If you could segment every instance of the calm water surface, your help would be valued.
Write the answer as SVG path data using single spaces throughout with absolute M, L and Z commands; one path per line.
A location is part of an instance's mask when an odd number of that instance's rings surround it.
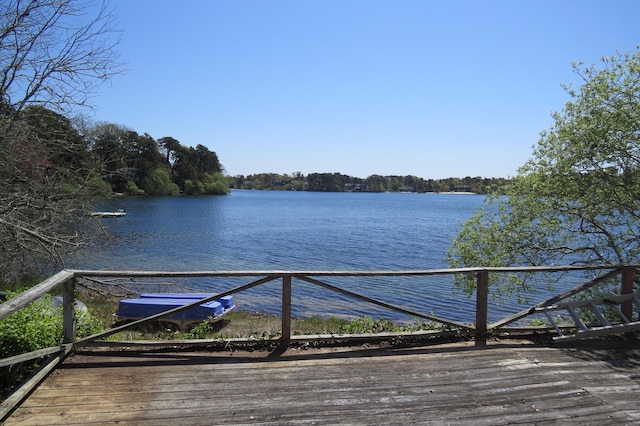
M 100 219 L 110 237 L 99 247 L 86 250 L 81 257 L 71 260 L 69 267 L 85 269 L 139 270 L 394 270 L 447 268 L 446 251 L 462 225 L 483 202 L 484 197 L 475 195 L 377 193 L 325 193 L 269 191 L 233 191 L 230 195 L 214 197 L 140 197 L 105 201 L 97 208 L 107 210 L 126 209 L 127 217 Z M 377 279 L 324 279 L 324 281 L 392 303 L 457 320 L 473 321 L 474 300 L 452 294 L 451 278 L 438 277 L 402 278 Z M 292 294 L 294 316 L 325 315 L 349 316 L 362 315 L 379 316 L 399 320 L 407 318 L 388 311 L 382 311 L 295 280 Z M 279 312 L 280 283 L 271 283 L 236 296 L 240 309 Z M 225 290 L 247 282 L 247 278 L 235 282 L 231 278 L 223 284 L 206 279 L 191 280 L 187 285 L 189 290 Z M 489 316 L 496 318 L 519 309 L 514 303 L 494 303 Z

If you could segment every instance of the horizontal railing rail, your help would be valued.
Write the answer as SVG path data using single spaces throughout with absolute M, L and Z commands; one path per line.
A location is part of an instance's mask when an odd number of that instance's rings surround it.
M 637 265 L 601 265 L 583 266 L 568 265 L 562 266 L 508 267 L 481 267 L 450 269 L 383 271 L 118 271 L 94 270 L 63 270 L 30 289 L 0 305 L 0 320 L 24 307 L 61 285 L 63 296 L 63 336 L 61 345 L 11 357 L 0 360 L 0 368 L 51 354 L 51 365 L 40 371 L 49 371 L 76 346 L 83 345 L 142 324 L 163 318 L 201 304 L 250 289 L 277 280 L 282 280 L 281 299 L 281 317 L 282 321 L 280 343 L 284 346 L 289 346 L 291 337 L 292 285 L 297 280 L 361 301 L 392 311 L 462 329 L 472 333 L 478 346 L 483 346 L 491 332 L 523 318 L 613 278 L 622 275 L 620 294 L 633 294 L 634 276 L 640 274 Z M 199 277 L 216 278 L 230 277 L 251 279 L 247 283 L 164 312 L 109 329 L 103 332 L 78 339 L 75 332 L 74 298 L 77 279 L 108 278 L 164 278 L 195 278 Z M 470 323 L 433 315 L 370 297 L 326 282 L 327 278 L 346 277 L 364 278 L 369 277 L 408 277 L 475 274 L 476 288 L 475 321 Z M 487 320 L 488 310 L 489 279 L 491 274 L 566 272 L 573 271 L 608 271 L 603 275 L 515 314 L 489 324 Z M 31 390 L 27 388 L 14 398 L 13 396 L 3 402 L 0 413 L 2 419 L 13 401 Z M 631 317 L 632 303 L 624 301 L 620 309 Z

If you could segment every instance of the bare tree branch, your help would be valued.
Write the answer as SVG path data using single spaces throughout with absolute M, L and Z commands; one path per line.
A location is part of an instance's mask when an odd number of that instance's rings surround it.
M 99 175 L 100 168 L 88 149 L 87 142 L 67 117 L 78 108 L 91 107 L 89 100 L 101 85 L 122 71 L 115 49 L 121 37 L 115 26 L 115 17 L 105 1 L 99 2 L 76 0 L 5 0 L 0 3 L 0 280 L 10 279 L 48 264 L 60 265 L 66 252 L 82 246 L 84 233 L 91 225 L 87 213 L 91 202 L 104 184 Z
M 98 87 L 123 71 L 115 50 L 120 41 L 120 34 L 116 27 L 114 14 L 105 1 L 96 6 L 91 2 L 80 2 L 76 0 L 10 0 L 0 7 L 0 94 L 4 102 L 14 111 L 18 111 L 30 104 L 36 104 L 60 112 L 76 107 L 89 107 L 88 100 L 95 94 Z

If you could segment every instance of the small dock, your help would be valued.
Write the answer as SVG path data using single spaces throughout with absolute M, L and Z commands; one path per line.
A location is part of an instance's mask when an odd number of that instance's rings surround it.
M 137 425 L 286 424 L 406 424 L 410 423 L 494 425 L 509 424 L 571 424 L 604 425 L 640 424 L 640 345 L 627 342 L 624 347 L 544 347 L 520 341 L 496 341 L 482 347 L 461 343 L 392 349 L 364 345 L 350 348 L 288 349 L 282 353 L 256 352 L 142 352 L 91 349 L 69 357 L 6 419 L 5 425 L 133 424 Z

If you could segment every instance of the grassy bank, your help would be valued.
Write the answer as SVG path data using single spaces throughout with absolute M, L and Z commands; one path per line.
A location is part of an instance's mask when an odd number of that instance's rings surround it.
M 235 310 L 228 313 L 218 322 L 199 324 L 187 331 L 181 331 L 171 324 L 164 322 L 158 322 L 139 328 L 118 333 L 110 338 L 116 340 L 172 340 L 195 339 L 227 339 L 234 338 L 257 339 L 272 339 L 280 336 L 282 324 L 280 317 L 266 313 Z M 306 318 L 292 318 L 291 329 L 293 335 L 326 335 L 395 332 L 401 332 L 439 329 L 438 324 L 421 321 L 417 321 L 411 325 L 400 326 L 382 318 L 376 319 L 365 317 L 350 320 L 332 317 L 326 318 L 317 316 Z M 105 329 L 113 328 L 115 324 L 113 315 L 117 310 L 119 296 L 101 293 L 85 288 L 80 288 L 77 297 L 85 303 L 94 317 L 100 322 Z

